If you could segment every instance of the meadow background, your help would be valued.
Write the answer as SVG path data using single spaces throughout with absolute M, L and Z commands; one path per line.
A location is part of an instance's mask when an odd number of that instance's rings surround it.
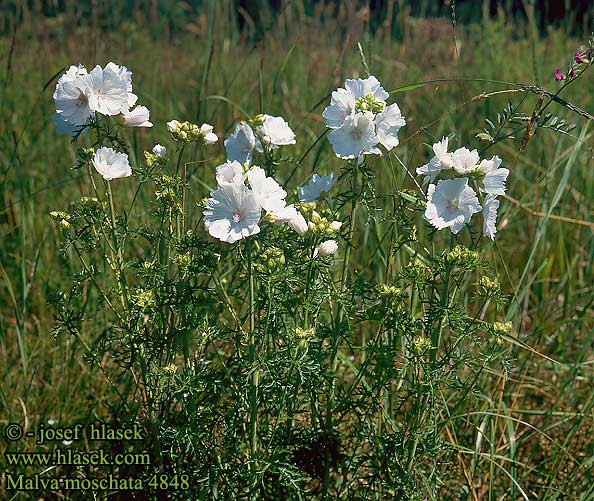
M 505 93 L 476 100 L 477 95 L 511 88 L 504 82 L 521 82 L 557 92 L 554 68 L 565 68 L 593 30 L 591 10 L 577 16 L 577 9 L 551 21 L 535 2 L 522 2 L 519 11 L 513 2 L 467 2 L 454 6 L 429 2 L 371 2 L 280 2 L 273 8 L 264 2 L 238 4 L 228 0 L 207 2 L 3 2 L 0 11 L 0 362 L 0 424 L 17 420 L 33 427 L 50 419 L 69 424 L 90 416 L 104 417 L 111 389 L 83 357 L 84 351 L 76 339 L 51 334 L 54 322 L 47 295 L 66 285 L 68 275 L 76 271 L 58 257 L 59 233 L 50 222 L 49 213 L 86 194 L 86 173 L 70 170 L 76 158 L 68 139 L 54 131 L 52 94 L 56 79 L 69 64 L 83 63 L 89 68 L 112 60 L 133 70 L 135 91 L 151 112 L 152 129 L 129 131 L 132 169 L 155 142 L 172 147 L 164 122 L 173 119 L 212 123 L 221 141 L 208 151 L 208 164 L 198 163 L 189 171 L 197 200 L 212 188 L 214 166 L 224 161 L 223 137 L 231 132 L 243 109 L 249 114 L 263 112 L 284 117 L 299 137 L 293 153 L 298 159 L 325 129 L 321 113 L 331 91 L 351 77 L 364 76 L 356 43 L 362 44 L 372 74 L 388 89 L 402 89 L 393 95 L 407 120 L 397 152 L 411 172 L 430 158 L 428 145 L 455 130 L 461 144 L 479 145 L 476 135 L 512 100 L 530 114 L 538 95 Z M 504 291 L 512 297 L 507 312 L 519 340 L 532 349 L 510 346 L 514 363 L 509 372 L 485 374 L 480 385 L 482 406 L 465 411 L 482 414 L 489 444 L 485 449 L 508 474 L 504 475 L 493 466 L 480 469 L 473 462 L 474 437 L 451 432 L 450 441 L 468 452 L 452 463 L 448 478 L 443 478 L 444 500 L 466 481 L 471 467 L 473 489 L 481 499 L 509 499 L 510 477 L 536 499 L 593 499 L 594 430 L 594 173 L 592 121 L 554 102 L 548 110 L 576 126 L 569 134 L 539 128 L 523 153 L 518 153 L 521 137 L 490 147 L 510 170 L 506 200 L 502 198 L 496 242 L 484 245 L 484 253 L 498 270 Z M 315 169 L 339 170 L 328 141 L 319 141 L 308 153 L 308 160 L 292 179 L 292 187 L 301 186 Z M 387 155 L 378 163 L 377 186 L 386 194 L 406 178 L 402 168 Z M 591 75 L 564 90 L 562 98 L 594 113 Z M 362 231 L 358 266 L 371 276 L 380 272 L 366 265 L 374 236 Z M 115 193 L 117 203 L 130 199 L 132 191 L 122 188 Z M 408 85 L 435 80 L 421 87 Z

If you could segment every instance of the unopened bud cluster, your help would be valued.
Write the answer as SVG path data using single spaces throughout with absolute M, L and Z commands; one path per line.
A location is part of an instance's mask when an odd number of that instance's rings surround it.
M 155 196 L 158 202 L 168 209 L 181 210 L 180 194 L 183 183 L 181 179 L 167 175 L 164 175 L 155 181 L 159 189 L 155 192 Z
M 167 161 L 165 156 L 163 155 L 158 155 L 152 152 L 145 151 L 144 153 L 146 165 L 150 168 L 155 166 L 164 165 Z
M 513 326 L 511 321 L 507 321 L 509 322 L 494 322 L 492 326 L 493 330 L 496 335 L 507 335 L 511 333 L 512 329 Z
M 180 143 L 184 143 L 197 142 L 203 145 L 208 145 L 213 144 L 218 141 L 218 137 L 213 132 L 213 127 L 208 124 L 203 124 L 200 126 L 191 123 L 187 121 L 183 122 L 173 120 L 167 123 L 168 130 L 174 140 Z
M 190 252 L 186 252 L 186 253 L 176 255 L 173 259 L 172 261 L 175 265 L 179 266 L 181 270 L 187 271 L 191 265 L 192 263 L 192 257 Z
M 300 202 L 295 204 L 295 207 L 302 213 L 304 217 L 309 218 L 310 218 L 315 211 L 316 207 L 316 203 L 314 202 Z
M 481 296 L 489 297 L 497 295 L 501 293 L 501 289 L 500 285 L 497 280 L 491 279 L 490 277 L 484 276 L 479 281 L 477 285 L 478 289 L 477 293 Z
M 131 298 L 132 302 L 138 309 L 143 310 L 149 309 L 153 308 L 156 304 L 156 300 L 154 292 L 150 289 L 142 289 L 137 289 Z
M 395 308 L 399 308 L 403 306 L 404 294 L 403 290 L 399 288 L 392 285 L 384 284 L 379 284 L 377 287 L 377 291 L 380 298 L 382 302 L 386 307 Z
M 266 249 L 260 254 L 259 258 L 259 262 L 257 266 L 259 271 L 264 272 L 273 272 L 285 263 L 285 258 L 284 254 L 282 250 L 276 247 L 271 247 Z
M 315 337 L 316 333 L 315 328 L 309 328 L 305 329 L 297 327 L 295 331 L 295 335 L 299 346 L 305 349 L 309 344 Z
M 478 253 L 458 244 L 453 250 L 445 252 L 445 260 L 447 265 L 464 269 L 471 269 L 476 267 L 480 261 L 480 256 Z
M 426 337 L 421 335 L 416 335 L 412 340 L 411 346 L 414 354 L 419 357 L 424 356 L 432 347 L 432 343 L 430 339 Z
M 95 153 L 95 149 L 91 147 L 87 147 L 89 148 L 82 148 L 78 149 L 78 157 L 80 162 L 88 163 L 92 160 Z
M 377 101 L 373 93 L 371 93 L 357 99 L 355 102 L 355 110 L 364 112 L 369 111 L 373 112 L 374 114 L 384 112 L 385 102 Z
M 316 236 L 325 237 L 334 237 L 342 225 L 342 222 L 336 221 L 329 221 L 327 218 L 323 217 L 314 210 L 311 215 L 311 218 L 308 224 L 308 228 L 311 233 Z
M 419 258 L 415 258 L 415 259 L 407 264 L 405 268 L 405 275 L 409 277 L 418 284 L 422 284 L 428 282 L 432 277 L 432 272 L 430 268 L 422 262 Z
M 70 222 L 71 218 L 70 214 L 62 211 L 53 211 L 49 214 L 54 220 L 58 222 L 58 228 L 65 231 L 68 230 L 71 226 Z

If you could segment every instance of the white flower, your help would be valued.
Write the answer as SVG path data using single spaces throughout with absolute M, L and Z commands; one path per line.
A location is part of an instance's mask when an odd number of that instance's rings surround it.
M 166 147 L 163 146 L 159 144 L 157 144 L 153 147 L 152 152 L 152 153 L 160 157 L 165 157 L 167 153 Z
M 58 82 L 53 95 L 57 113 L 60 117 L 55 121 L 66 122 L 75 127 L 81 127 L 89 123 L 92 112 L 89 104 L 90 88 L 86 76 L 82 71 L 71 65 L 70 70 L 61 77 Z M 81 76 L 74 76 L 77 75 L 81 72 Z
M 172 120 L 168 122 L 167 123 L 166 125 L 168 130 L 171 133 L 175 132 L 180 122 L 177 120 Z
M 67 121 L 63 119 L 61 114 L 56 112 L 54 115 L 54 123 L 57 131 L 60 133 L 66 134 L 71 136 L 75 136 L 82 131 L 82 132 L 86 132 L 86 125 L 74 125 Z
M 341 127 L 347 117 L 352 115 L 354 113 L 355 103 L 355 99 L 346 89 L 340 88 L 332 92 L 330 105 L 323 111 L 322 115 L 325 120 L 326 126 L 333 129 Z
M 318 245 L 314 252 L 314 256 L 315 258 L 318 254 L 323 257 L 329 256 L 335 253 L 338 248 L 338 243 L 334 240 L 328 240 L 323 242 Z
M 201 125 L 200 130 L 201 135 L 204 137 L 205 143 L 206 145 L 210 145 L 215 143 L 219 140 L 218 139 L 217 135 L 213 133 L 213 126 L 205 123 Z
M 104 70 L 98 65 L 84 78 L 88 84 L 89 93 L 88 102 L 91 110 L 102 114 L 111 116 L 125 113 L 129 110 L 127 85 L 125 80 L 121 78 L 113 68 L 108 66 Z
M 496 227 L 497 211 L 499 207 L 499 200 L 497 200 L 495 195 L 488 195 L 484 201 L 483 212 L 483 235 L 488 237 L 494 240 L 495 234 L 497 231 Z
M 377 102 L 384 102 L 390 95 L 382 88 L 380 83 L 376 77 L 371 76 L 365 79 L 346 79 L 345 84 L 346 90 L 352 95 L 355 100 L 359 98 L 371 95 Z
M 132 107 L 136 104 L 138 97 L 132 93 L 132 73 L 127 67 L 118 65 L 112 62 L 110 62 L 105 66 L 114 72 L 124 81 L 126 85 L 126 89 L 128 93 L 128 108 Z
M 86 69 L 83 65 L 80 64 L 76 66 L 71 65 L 67 71 L 58 79 L 56 87 L 56 91 L 59 85 L 67 81 L 72 81 L 80 77 L 84 76 L 88 73 Z M 55 97 L 55 91 L 54 93 L 54 99 Z
M 333 147 L 335 154 L 341 158 L 348 159 L 360 157 L 363 154 L 381 154 L 381 151 L 375 147 L 380 141 L 375 133 L 374 118 L 372 112 L 363 112 L 347 117 L 341 127 L 333 130 L 329 133 L 328 138 Z
M 457 179 L 443 180 L 438 181 L 437 186 L 431 183 L 428 188 L 426 210 L 423 217 L 432 225 L 438 229 L 450 228 L 453 234 L 457 234 L 463 227 L 465 223 L 469 222 L 473 214 L 481 210 L 481 206 L 474 190 L 468 186 L 468 178 L 455 178 Z
M 403 117 L 397 104 L 393 104 L 386 107 L 383 112 L 379 113 L 375 118 L 376 132 L 380 143 L 389 151 L 399 144 L 397 136 L 399 129 L 407 123 Z
M 430 182 L 433 182 L 440 170 L 448 170 L 453 168 L 453 153 L 447 151 L 448 147 L 448 137 L 443 137 L 441 141 L 433 144 L 434 157 L 426 164 L 416 169 L 417 174 L 426 176 Z
M 123 112 L 124 120 L 124 124 L 128 126 L 145 127 L 151 127 L 154 125 L 149 121 L 150 115 L 150 111 L 144 106 L 138 106 L 128 112 Z
M 95 168 L 104 179 L 109 180 L 131 176 L 132 172 L 127 155 L 116 151 L 111 148 L 103 147 L 97 150 L 92 161 Z
M 273 211 L 268 214 L 274 219 L 275 224 L 287 223 L 292 229 L 302 236 L 308 231 L 308 226 L 307 222 L 301 213 L 292 204 Z
M 260 229 L 258 225 L 261 214 L 261 208 L 256 199 L 255 194 L 242 183 L 229 183 L 220 186 L 217 190 L 211 193 L 211 197 L 207 200 L 204 212 L 205 227 L 211 236 L 227 243 L 232 243 L 252 235 L 259 233 Z
M 276 117 L 268 115 L 264 115 L 264 121 L 261 127 L 258 128 L 258 133 L 263 144 L 270 145 L 273 149 L 281 146 L 295 144 L 295 135 L 285 120 L 281 117 Z M 262 144 L 255 144 L 258 151 L 262 152 Z
M 509 174 L 509 170 L 505 168 L 499 168 L 502 162 L 501 158 L 494 156 L 489 160 L 482 160 L 478 167 L 485 175 L 483 180 L 484 186 L 481 191 L 495 196 L 504 194 L 506 189 L 505 182 Z
M 326 176 L 321 176 L 317 174 L 313 174 L 312 178 L 308 184 L 298 189 L 299 200 L 303 202 L 313 202 L 319 199 L 323 193 L 329 193 L 334 184 L 333 173 Z M 329 194 L 326 199 L 330 200 Z
M 332 93 L 330 106 L 326 107 L 322 115 L 325 120 L 327 127 L 334 129 L 340 128 L 344 123 L 346 119 L 354 114 L 358 99 L 363 98 L 368 98 L 380 105 L 385 105 L 385 100 L 390 96 L 381 86 L 376 77 L 371 76 L 366 79 L 347 79 L 345 83 L 345 88 L 339 88 Z
M 254 166 L 246 174 L 248 180 L 251 188 L 255 195 L 257 201 L 263 209 L 269 212 L 273 212 L 282 208 L 285 206 L 285 198 L 287 194 L 285 190 L 271 177 L 267 177 L 265 171 L 258 166 Z
M 218 185 L 233 183 L 243 183 L 243 170 L 242 166 L 239 162 L 235 161 L 228 161 L 216 167 L 216 178 Z
M 454 170 L 459 174 L 466 174 L 477 168 L 477 165 L 479 161 L 479 155 L 476 149 L 471 151 L 467 148 L 463 147 L 454 151 L 452 157 L 452 165 Z
M 233 133 L 226 139 L 224 143 L 227 155 L 227 159 L 232 161 L 235 160 L 241 163 L 251 163 L 253 149 L 256 147 L 256 138 L 252 130 L 248 124 L 244 122 L 240 122 L 236 127 Z

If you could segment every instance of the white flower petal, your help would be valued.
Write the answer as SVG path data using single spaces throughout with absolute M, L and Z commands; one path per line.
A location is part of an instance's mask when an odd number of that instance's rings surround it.
M 264 115 L 264 121 L 262 125 L 258 130 L 258 134 L 262 139 L 262 141 L 274 148 L 281 146 L 295 144 L 296 142 L 294 133 L 291 129 L 286 121 L 281 117 L 276 117 L 268 115 Z M 262 147 L 261 144 L 256 146 L 257 150 L 262 152 Z
M 386 107 L 383 112 L 379 113 L 375 118 L 375 122 L 377 134 L 380 143 L 389 151 L 400 143 L 397 136 L 400 128 L 406 124 L 404 117 L 402 117 L 400 110 L 397 104 L 393 104 Z
M 97 65 L 85 78 L 89 87 L 89 106 L 91 110 L 105 115 L 112 116 L 129 111 L 128 98 L 128 93 L 126 81 L 119 76 L 109 65 L 104 69 Z
M 484 187 L 480 191 L 496 196 L 505 194 L 506 189 L 505 183 L 510 171 L 505 168 L 499 168 L 502 162 L 502 160 L 497 156 L 493 156 L 490 160 L 482 160 L 478 168 L 486 174 L 483 180 Z
M 286 205 L 284 200 L 287 195 L 286 191 L 271 177 L 267 177 L 265 171 L 258 166 L 254 166 L 245 174 L 253 191 L 257 201 L 263 209 L 269 212 L 280 209 Z
M 130 176 L 132 173 L 127 154 L 118 152 L 111 148 L 103 147 L 96 151 L 92 161 L 95 168 L 104 179 L 111 180 Z
M 252 152 L 256 145 L 256 138 L 250 126 L 246 123 L 242 122 L 237 125 L 234 131 L 224 142 L 227 155 L 227 159 L 231 161 L 235 160 L 243 164 L 246 163 L 251 164 Z
M 149 121 L 150 115 L 150 111 L 144 106 L 138 106 L 129 112 L 125 112 L 123 113 L 125 125 L 129 126 L 142 127 L 151 127 L 154 125 Z
M 232 183 L 236 184 L 243 182 L 243 170 L 242 166 L 239 162 L 235 161 L 228 161 L 223 164 L 219 165 L 216 169 L 216 179 L 218 184 L 220 185 Z
M 346 118 L 343 124 L 340 128 L 332 130 L 329 134 L 328 138 L 333 147 L 335 153 L 338 157 L 346 159 L 356 158 L 363 154 L 371 153 L 376 154 L 381 153 L 375 146 L 380 142 L 375 132 L 374 119 L 372 112 L 366 112 L 364 113 L 357 113 Z
M 252 235 L 259 233 L 260 229 L 258 224 L 261 216 L 261 208 L 257 201 L 254 193 L 241 182 L 239 183 L 229 183 L 222 185 L 215 191 L 211 193 L 211 198 L 207 199 L 206 207 L 203 214 L 206 228 L 211 236 L 228 243 L 232 243 Z
M 370 76 L 365 79 L 346 79 L 345 86 L 346 90 L 352 95 L 355 100 L 359 98 L 364 97 L 370 94 L 378 101 L 385 101 L 390 96 L 381 86 L 379 80 L 374 76 Z
M 329 256 L 335 253 L 338 248 L 338 243 L 334 240 L 328 240 L 319 244 L 316 249 L 316 255 L 318 254 L 323 257 Z
M 334 185 L 334 174 L 332 173 L 326 176 L 322 176 L 314 173 L 309 183 L 306 185 L 298 189 L 298 196 L 300 201 L 305 202 L 313 202 L 318 200 L 323 193 L 328 193 L 327 200 L 330 201 L 330 197 L 329 193 Z
M 153 147 L 152 152 L 152 153 L 160 157 L 165 157 L 167 153 L 167 149 L 163 146 L 159 144 L 157 144 Z
M 323 111 L 322 115 L 325 120 L 326 126 L 333 129 L 341 127 L 347 117 L 352 115 L 354 113 L 355 101 L 351 93 L 342 88 L 340 88 L 332 92 L 330 105 Z
M 464 147 L 459 148 L 453 152 L 452 161 L 453 167 L 455 171 L 459 174 L 466 174 L 473 170 L 477 168 L 477 165 L 479 161 L 479 155 L 476 149 L 471 151 Z
M 437 229 L 450 228 L 453 234 L 458 233 L 471 218 L 473 214 L 480 211 L 481 207 L 475 192 L 468 184 L 468 178 L 455 178 L 457 179 L 443 180 L 438 181 L 437 185 L 430 184 L 428 189 L 426 209 L 424 214 L 424 218 Z
M 488 195 L 484 203 L 483 210 L 483 235 L 488 237 L 494 240 L 497 229 L 496 227 L 497 211 L 499 207 L 499 202 L 494 195 Z

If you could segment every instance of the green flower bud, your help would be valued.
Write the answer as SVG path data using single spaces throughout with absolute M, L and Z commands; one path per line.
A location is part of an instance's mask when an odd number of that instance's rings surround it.
M 370 94 L 361 97 L 355 101 L 355 110 L 360 111 L 370 111 L 375 114 L 383 111 L 385 107 L 385 103 L 376 100 L 374 94 L 370 93 Z
M 422 335 L 418 335 L 413 338 L 412 343 L 412 350 L 414 354 L 418 357 L 420 357 L 424 355 L 432 348 L 432 344 L 430 339 Z

